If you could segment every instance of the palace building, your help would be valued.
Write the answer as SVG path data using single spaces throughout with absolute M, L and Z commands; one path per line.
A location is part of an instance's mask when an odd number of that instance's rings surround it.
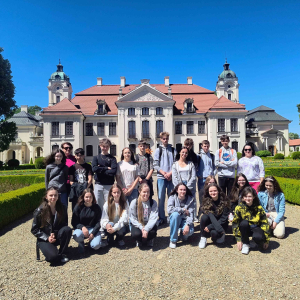
M 287 155 L 289 151 L 288 128 L 290 121 L 276 114 L 274 110 L 268 113 L 274 117 L 274 113 L 282 119 L 274 120 L 270 119 L 265 122 L 260 118 L 262 109 L 247 111 L 244 104 L 240 104 L 238 78 L 225 61 L 223 72 L 219 75 L 215 91 L 211 91 L 193 83 L 192 77 L 187 77 L 187 82 L 183 84 L 176 84 L 167 76 L 159 83 L 153 83 L 148 79 L 141 79 L 140 83 L 132 84 L 127 83 L 125 77 L 120 77 L 120 83 L 115 85 L 104 85 L 102 78 L 97 78 L 97 84 L 78 93 L 72 99 L 72 86 L 69 78 L 64 72 L 60 61 L 57 67 L 57 71 L 51 75 L 48 85 L 48 107 L 44 108 L 37 118 L 38 125 L 29 135 L 28 143 L 18 133 L 18 138 L 22 140 L 21 152 L 15 157 L 22 163 L 28 163 L 31 157 L 35 159 L 38 154 L 48 155 L 55 147 L 60 147 L 62 142 L 71 142 L 75 149 L 81 147 L 85 149 L 87 162 L 100 151 L 99 140 L 105 137 L 112 141 L 111 154 L 119 157 L 123 148 L 128 146 L 135 151 L 140 139 L 145 139 L 154 151 L 160 142 L 159 137 L 160 132 L 165 131 L 170 133 L 170 143 L 179 150 L 182 146 L 184 141 L 188 137 L 194 139 L 194 152 L 200 151 L 202 140 L 207 139 L 211 142 L 211 151 L 216 151 L 220 146 L 219 139 L 224 133 L 230 137 L 230 146 L 240 152 L 247 140 L 252 141 L 258 150 L 269 149 L 273 146 L 273 153 L 279 152 Z M 0 159 L 5 161 L 11 158 L 16 147 L 0 154 Z M 18 131 L 24 131 L 22 125 L 17 123 Z

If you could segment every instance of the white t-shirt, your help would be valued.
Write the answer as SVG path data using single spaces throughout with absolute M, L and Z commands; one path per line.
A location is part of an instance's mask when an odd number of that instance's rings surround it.
M 128 162 L 125 162 L 124 160 L 120 162 L 118 162 L 117 173 L 116 175 L 120 176 L 122 184 L 123 184 L 123 188 L 130 188 L 133 183 L 139 174 L 139 170 L 138 165 L 132 163 L 132 161 Z

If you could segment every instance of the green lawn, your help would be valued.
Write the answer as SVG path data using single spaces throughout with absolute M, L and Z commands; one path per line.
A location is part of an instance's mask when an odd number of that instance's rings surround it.
M 45 169 L 29 169 L 27 170 L 12 170 L 0 171 L 0 176 L 9 175 L 18 175 L 39 174 L 45 174 Z
M 285 159 L 283 160 L 267 159 L 263 159 L 264 164 L 265 168 L 282 167 L 300 167 L 300 160 Z

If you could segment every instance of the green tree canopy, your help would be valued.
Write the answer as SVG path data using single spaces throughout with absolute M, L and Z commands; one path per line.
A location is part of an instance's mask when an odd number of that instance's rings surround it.
M 32 106 L 29 106 L 28 109 L 28 113 L 34 115 L 35 115 L 36 110 L 37 111 L 41 111 L 42 109 L 40 106 L 36 105 Z M 15 112 L 15 114 L 21 112 L 21 107 L 19 107 L 15 110 L 14 114 Z
M 299 135 L 296 133 L 291 133 L 290 131 L 289 136 L 289 138 L 292 139 L 299 139 Z
M 10 62 L 2 57 L 3 48 L 0 47 L 0 152 L 8 149 L 10 142 L 14 140 L 17 130 L 16 124 L 13 122 L 7 122 L 7 119 L 13 115 L 16 108 L 16 104 L 14 99 L 15 91 L 15 87 L 12 81 L 11 68 Z

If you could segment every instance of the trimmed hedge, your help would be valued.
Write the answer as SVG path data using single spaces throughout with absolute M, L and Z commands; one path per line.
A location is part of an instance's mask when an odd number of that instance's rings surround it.
M 275 177 L 280 177 L 294 179 L 300 179 L 300 168 L 296 167 L 292 167 L 278 168 L 274 167 L 276 168 L 266 168 L 265 171 L 266 175 L 271 175 Z
M 41 183 L 45 181 L 45 176 L 43 175 L 8 175 L 4 176 L 0 176 L 0 192 L 1 190 L 1 185 L 4 184 L 15 184 L 19 183 L 24 184 L 32 184 Z
M 38 157 L 40 158 L 36 158 L 35 163 L 35 168 L 38 169 L 44 169 L 46 168 L 45 159 L 44 157 Z
M 276 177 L 277 181 L 278 181 L 280 186 L 284 193 L 286 201 L 287 201 L 294 204 L 300 205 L 300 181 L 295 179 L 291 179 L 285 178 Z
M 10 159 L 9 161 L 8 159 L 7 165 L 10 167 L 18 167 L 20 164 L 19 160 L 15 159 Z
M 242 157 L 242 153 L 241 152 L 237 152 L 237 159 L 241 159 Z
M 293 152 L 292 155 L 292 159 L 297 160 L 295 159 L 300 159 L 300 153 L 298 150 L 297 152 Z
M 39 206 L 45 193 L 45 186 L 44 182 L 42 183 L 34 184 L 30 186 L 0 195 L 0 229 L 6 225 L 18 219 L 28 213 L 32 211 Z
M 274 159 L 279 159 L 280 160 L 285 159 L 284 155 L 281 153 L 277 153 L 274 157 Z
M 258 151 L 254 154 L 260 157 L 264 157 L 271 156 L 272 155 L 270 151 L 264 150 L 260 150 L 262 151 Z
M 6 166 L 0 167 L 0 170 L 22 170 L 31 169 L 35 169 L 35 165 L 27 164 L 22 164 L 24 165 L 20 165 L 17 167 L 12 167 Z

